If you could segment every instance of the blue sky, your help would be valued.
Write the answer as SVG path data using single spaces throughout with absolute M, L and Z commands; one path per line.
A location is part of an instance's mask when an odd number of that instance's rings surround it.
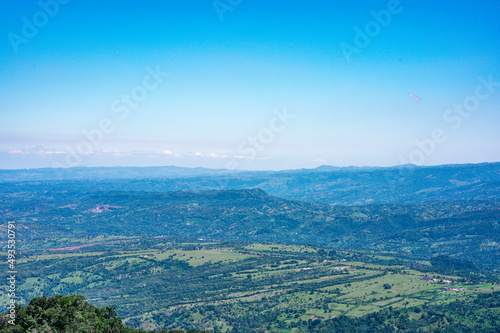
M 388 166 L 409 163 L 426 165 L 499 161 L 500 139 L 500 1 L 380 1 L 261 1 L 257 0 L 179 1 L 11 1 L 2 1 L 0 15 L 0 81 L 0 168 L 18 168 L 127 165 L 170 165 L 249 169 L 281 169 L 315 167 L 324 164 L 341 166 L 356 165 Z M 374 12 L 386 21 L 376 21 Z

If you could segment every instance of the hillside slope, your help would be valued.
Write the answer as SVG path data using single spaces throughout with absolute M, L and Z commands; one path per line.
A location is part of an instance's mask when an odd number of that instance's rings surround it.
M 30 183 L 19 181 L 36 181 L 30 185 L 37 187 L 44 184 L 48 191 L 53 187 L 71 190 L 77 188 L 81 190 L 104 190 L 162 192 L 182 190 L 204 190 L 260 188 L 270 194 L 281 198 L 334 205 L 354 205 L 397 203 L 417 203 L 435 201 L 480 200 L 500 199 L 500 163 L 483 163 L 479 164 L 445 165 L 428 167 L 406 166 L 383 168 L 345 168 L 323 167 L 312 169 L 277 171 L 233 171 L 197 168 L 163 167 L 137 168 L 76 168 L 60 170 L 60 174 L 53 169 L 17 170 L 0 170 L 0 188 L 17 187 L 22 190 L 29 189 Z
M 4 219 L 16 218 L 20 229 L 19 237 L 32 240 L 59 237 L 83 237 L 99 235 L 132 235 L 167 236 L 227 240 L 313 244 L 332 247 L 372 249 L 403 252 L 425 257 L 440 254 L 449 254 L 472 260 L 484 268 L 499 269 L 500 205 L 497 200 L 473 201 L 435 202 L 417 204 L 349 206 L 330 206 L 286 200 L 271 196 L 260 190 L 187 191 L 159 193 L 100 191 L 58 191 L 54 188 L 49 192 L 28 192 L 6 193 L 0 195 L 1 215 Z
M 30 332 L 73 333 L 85 333 L 89 332 L 98 333 L 145 333 L 147 332 L 138 330 L 125 326 L 117 315 L 113 307 L 107 306 L 103 308 L 99 308 L 86 301 L 83 295 L 59 295 L 49 297 L 43 296 L 32 299 L 26 307 L 20 305 L 16 305 L 14 319 L 6 313 L 0 314 L 0 333 Z M 165 330 L 158 333 L 184 333 L 184 330 Z M 187 333 L 203 333 L 196 330 L 191 330 Z

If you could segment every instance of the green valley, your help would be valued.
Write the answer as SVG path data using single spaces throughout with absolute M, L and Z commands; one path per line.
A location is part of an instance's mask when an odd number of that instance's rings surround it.
M 81 293 L 92 303 L 100 307 L 114 306 L 127 325 L 145 330 L 171 329 L 175 328 L 240 332 L 256 331 L 309 332 L 311 323 L 326 325 L 328 321 L 343 316 L 356 318 L 385 309 L 399 309 L 413 313 L 412 308 L 431 305 L 438 306 L 457 300 L 470 301 L 480 294 L 500 291 L 500 286 L 495 279 L 476 273 L 473 280 L 463 272 L 453 275 L 417 270 L 418 266 L 424 264 L 429 268 L 430 263 L 415 261 L 386 253 L 382 256 L 373 252 L 336 250 L 313 246 L 257 243 L 229 243 L 194 241 L 179 241 L 164 237 L 124 238 L 99 237 L 89 240 L 66 240 L 66 245 L 76 246 L 88 242 L 95 245 L 75 250 L 47 248 L 51 244 L 25 251 L 19 263 L 19 290 L 24 302 L 43 294 L 47 295 Z M 2 291 L 1 300 L 6 301 L 6 293 Z

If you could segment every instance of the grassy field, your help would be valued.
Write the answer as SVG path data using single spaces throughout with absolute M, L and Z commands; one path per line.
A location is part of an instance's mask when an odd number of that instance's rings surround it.
M 97 306 L 116 305 L 119 314 L 130 324 L 144 329 L 175 328 L 182 324 L 191 327 L 210 329 L 217 327 L 220 332 L 226 332 L 233 322 L 253 313 L 272 318 L 272 322 L 298 326 L 291 331 L 301 332 L 300 327 L 310 319 L 324 320 L 339 315 L 360 316 L 389 307 L 404 308 L 430 303 L 445 303 L 500 289 L 499 284 L 483 283 L 458 283 L 459 276 L 427 274 L 403 265 L 385 265 L 376 262 L 395 259 L 387 254 L 372 257 L 372 263 L 357 259 L 358 254 L 338 250 L 336 259 L 319 257 L 320 248 L 307 246 L 272 244 L 226 244 L 210 242 L 170 242 L 159 239 L 136 248 L 137 238 L 108 238 L 110 239 L 64 240 L 57 242 L 57 248 L 97 243 L 101 244 L 73 250 L 55 250 L 45 244 L 43 249 L 30 249 L 18 261 L 18 291 L 21 303 L 41 295 L 81 293 Z M 7 302 L 7 293 L 3 288 L 0 292 L 0 302 Z M 276 325 L 268 329 L 286 332 Z M 218 315 L 213 306 L 225 312 Z M 424 276 L 432 277 L 434 281 L 423 280 Z M 443 290 L 444 286 L 453 290 Z M 451 284 L 442 283 L 450 280 Z

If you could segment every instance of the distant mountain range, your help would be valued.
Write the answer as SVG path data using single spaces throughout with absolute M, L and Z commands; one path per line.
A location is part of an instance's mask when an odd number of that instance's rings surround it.
M 211 169 L 198 167 L 194 168 L 171 166 L 166 166 L 162 167 L 84 167 L 62 168 L 15 169 L 0 170 L 0 182 L 34 181 L 57 180 L 89 180 L 112 179 L 133 179 L 156 178 L 170 178 L 185 177 L 214 174 L 221 174 L 225 171 L 221 169 Z
M 439 166 L 421 166 L 407 165 L 392 167 L 345 167 L 321 166 L 315 169 L 306 169 L 279 171 L 231 171 L 219 169 L 187 168 L 173 166 L 159 167 L 126 167 L 50 169 L 0 170 L 0 185 L 14 182 L 41 182 L 49 188 L 54 185 L 66 187 L 69 191 L 75 187 L 80 189 L 161 192 L 184 190 L 244 189 L 259 188 L 274 196 L 289 199 L 333 205 L 355 205 L 397 203 L 415 203 L 437 201 L 500 199 L 500 163 L 483 163 L 478 164 L 443 165 Z M 22 186 L 29 187 L 29 183 Z

